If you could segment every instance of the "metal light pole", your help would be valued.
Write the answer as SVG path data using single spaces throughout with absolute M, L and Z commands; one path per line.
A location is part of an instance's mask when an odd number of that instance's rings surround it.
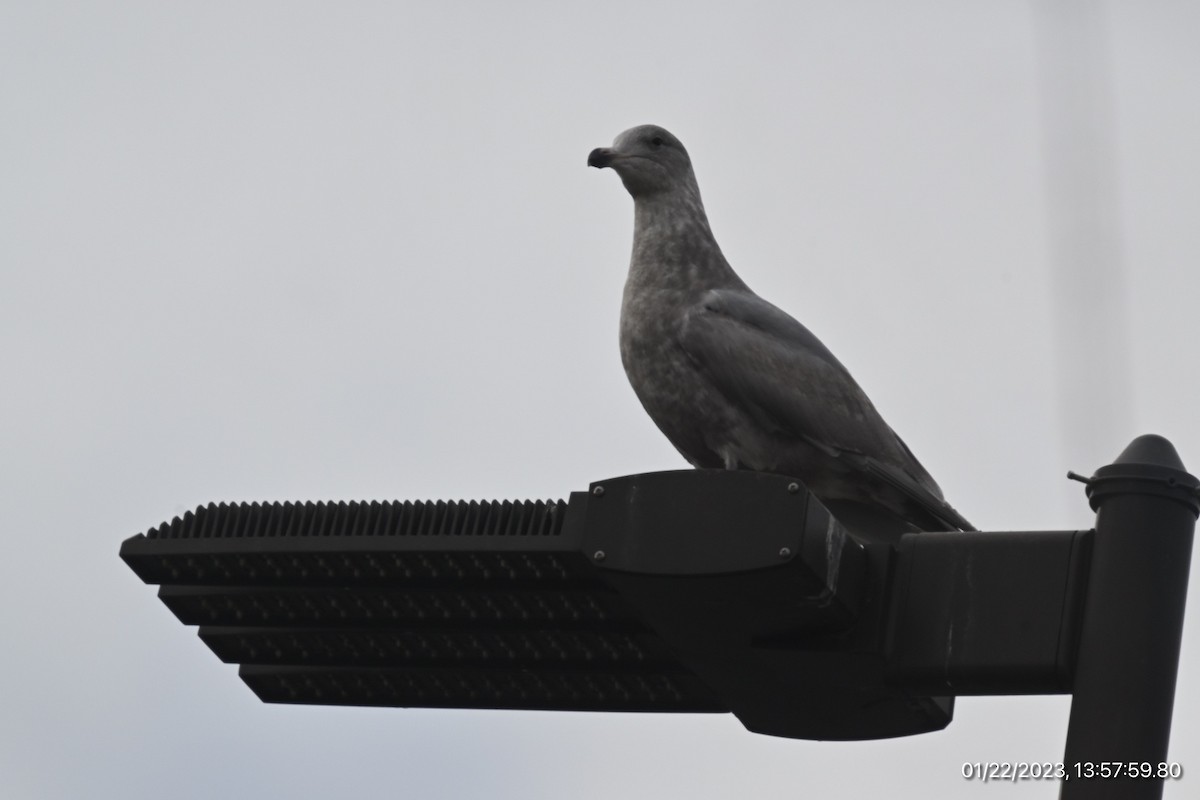
M 1195 522 L 1200 510 L 1200 481 L 1186 472 L 1174 447 L 1163 437 L 1147 435 L 1136 438 L 1112 464 L 1101 468 L 1086 482 L 1089 501 L 1097 513 L 1095 539 L 1083 616 L 1064 761 L 1067 773 L 1060 795 L 1063 800 L 1084 800 L 1161 798 L 1164 782 L 1159 771 L 1167 756 Z

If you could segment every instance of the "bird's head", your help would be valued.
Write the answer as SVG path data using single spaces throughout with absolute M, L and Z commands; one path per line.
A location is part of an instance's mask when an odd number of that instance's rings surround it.
M 594 149 L 588 156 L 588 166 L 600 168 L 611 167 L 618 174 L 629 193 L 636 199 L 647 197 L 682 187 L 695 186 L 690 159 L 681 142 L 664 128 L 654 125 L 642 125 L 623 132 L 614 141 L 612 147 Z

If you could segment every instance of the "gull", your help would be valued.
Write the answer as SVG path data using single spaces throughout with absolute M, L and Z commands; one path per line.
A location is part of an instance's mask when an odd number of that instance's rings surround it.
M 975 530 L 943 497 L 941 489 L 830 350 L 800 322 L 753 292 L 727 262 L 710 228 L 689 156 L 679 139 L 660 126 L 644 124 L 621 133 L 610 147 L 595 148 L 588 156 L 588 166 L 614 170 L 634 200 L 633 249 L 620 312 L 620 353 L 629 382 L 649 416 L 677 450 L 695 467 L 764 471 L 798 478 L 841 522 L 865 535 L 890 541 L 907 531 Z

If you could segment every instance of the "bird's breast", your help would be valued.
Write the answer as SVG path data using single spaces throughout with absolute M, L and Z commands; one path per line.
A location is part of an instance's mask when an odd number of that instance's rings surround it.
M 650 417 L 676 448 L 695 466 L 721 467 L 724 460 L 713 443 L 723 440 L 734 421 L 727 418 L 729 405 L 723 402 L 712 385 L 701 373 L 682 347 L 681 336 L 686 301 L 669 291 L 640 291 L 631 295 L 627 293 L 622 308 L 620 331 L 620 348 L 623 365 L 632 388 Z

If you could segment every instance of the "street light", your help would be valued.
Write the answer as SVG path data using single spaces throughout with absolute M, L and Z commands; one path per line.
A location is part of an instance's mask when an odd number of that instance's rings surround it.
M 665 712 L 731 712 L 751 731 L 794 738 L 846 740 L 887 738 L 938 730 L 951 723 L 955 695 L 1074 693 L 1064 767 L 1064 798 L 1161 797 L 1161 775 L 1087 776 L 1088 763 L 1165 763 L 1194 525 L 1200 510 L 1200 486 L 1164 438 L 1144 435 L 1084 483 L 1098 520 L 1090 531 L 936 532 L 903 535 L 896 544 L 860 535 L 837 519 L 793 477 L 743 471 L 693 470 L 635 475 L 600 481 L 562 501 L 211 504 L 123 542 L 120 555 L 145 582 L 161 584 L 159 598 L 225 662 L 239 663 L 242 680 L 266 702 L 425 707 Z

